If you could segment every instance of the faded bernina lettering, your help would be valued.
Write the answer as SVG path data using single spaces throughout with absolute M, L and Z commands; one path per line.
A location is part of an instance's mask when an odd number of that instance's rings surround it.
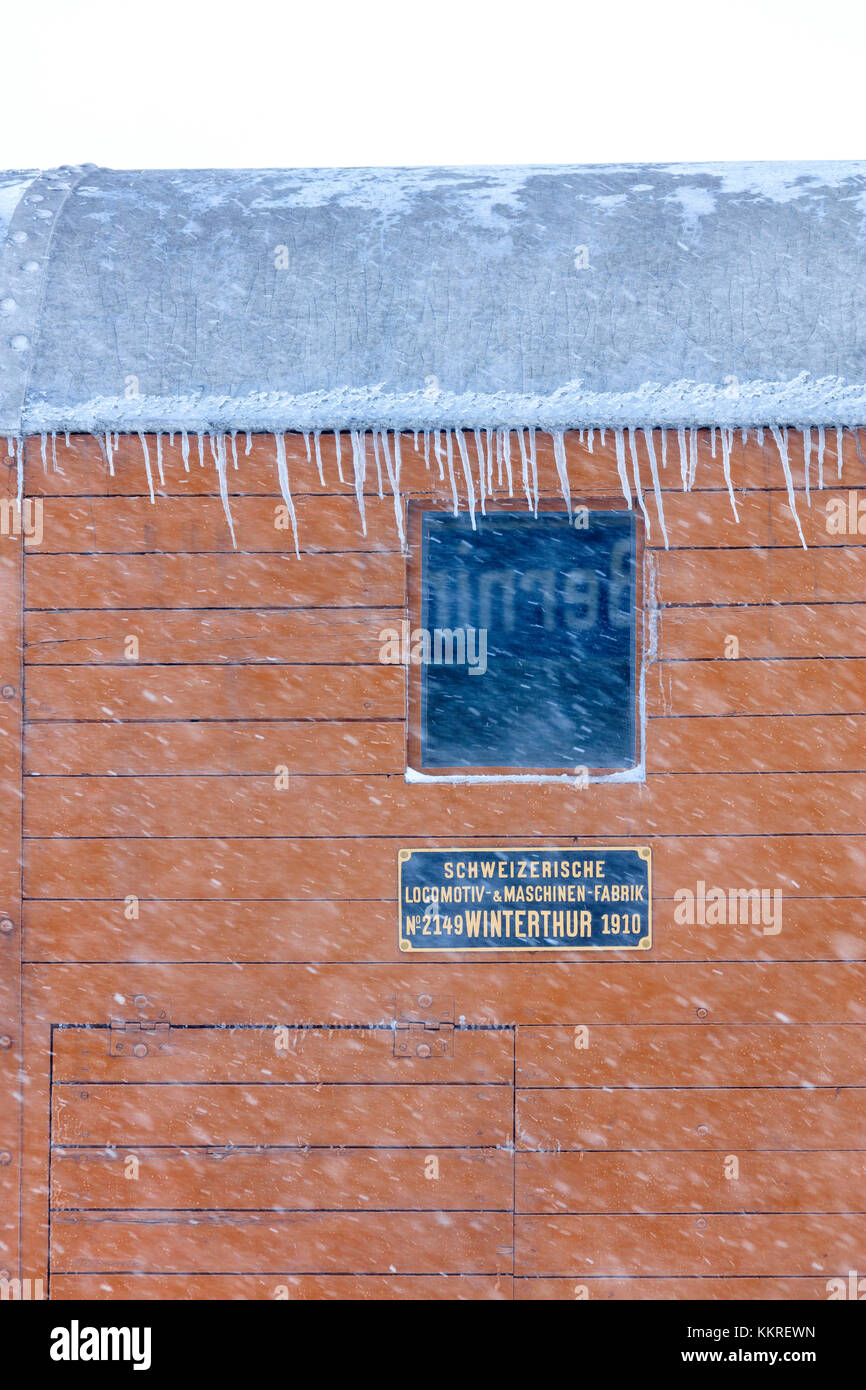
M 651 945 L 651 851 L 644 846 L 578 847 L 574 848 L 401 849 L 398 856 L 399 947 L 404 951 L 532 950 L 537 951 L 588 949 L 649 949 Z

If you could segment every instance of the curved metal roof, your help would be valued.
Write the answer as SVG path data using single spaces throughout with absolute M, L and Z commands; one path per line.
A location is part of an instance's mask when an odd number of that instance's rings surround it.
M 866 423 L 866 162 L 849 163 L 257 171 L 109 171 L 92 167 L 0 176 L 0 431 L 13 435 L 54 430 L 446 428 L 533 425 L 540 427 Z

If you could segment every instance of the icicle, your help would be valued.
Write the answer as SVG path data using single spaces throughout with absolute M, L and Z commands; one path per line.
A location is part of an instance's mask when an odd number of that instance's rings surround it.
M 114 462 L 114 452 L 112 444 L 111 432 L 105 432 L 104 436 L 105 450 L 110 476 L 115 477 Z M 45 435 L 42 436 L 43 443 L 42 452 L 43 466 L 45 466 Z
M 324 481 L 323 466 L 321 450 L 321 436 L 320 431 L 314 431 L 314 442 L 315 456 L 320 483 L 324 486 Z
M 475 490 L 472 478 L 471 467 L 463 431 L 458 429 L 454 431 L 457 441 L 466 482 L 467 498 L 470 514 L 472 529 L 476 530 L 475 507 Z
M 12 451 L 16 461 L 17 493 L 17 505 L 19 519 L 22 511 L 24 492 L 24 439 L 19 435 L 15 439 Z
M 634 428 L 628 427 L 630 453 L 631 455 L 635 494 L 639 503 L 645 522 L 648 538 L 651 533 L 650 519 L 645 505 L 639 467 Z
M 535 427 L 530 427 L 529 432 L 529 449 L 533 496 L 533 511 L 536 518 L 538 513 L 538 483 Z
M 805 489 L 807 504 L 811 507 L 810 484 L 810 465 L 812 445 L 811 428 L 807 427 L 803 427 L 802 431 Z
M 485 459 L 481 433 L 480 429 L 475 428 L 474 433 L 478 469 L 480 501 L 482 514 L 486 516 Z
M 431 463 L 430 456 L 430 435 L 429 430 L 425 429 L 423 432 L 423 449 L 425 465 L 426 470 L 429 472 Z
M 600 431 L 600 435 L 602 447 L 604 447 L 606 442 L 606 429 L 602 428 Z
M 503 463 L 502 440 L 502 433 L 501 429 L 497 429 L 495 433 L 497 473 L 497 486 L 501 488 L 503 483 L 503 476 L 502 467 Z
M 377 474 L 378 488 L 378 494 L 380 499 L 384 498 L 381 463 L 378 436 L 378 432 L 374 429 L 372 432 L 373 448 Z
M 339 431 L 334 431 L 335 450 L 338 474 L 340 482 L 346 482 L 342 470 L 341 449 L 341 436 Z
M 181 449 L 183 462 L 185 471 L 189 472 L 189 438 L 188 433 L 185 429 L 181 431 Z
M 585 430 L 586 429 L 582 428 L 578 430 L 579 442 L 582 445 L 584 445 L 585 435 Z
M 312 461 L 309 432 L 302 432 L 302 434 L 305 446 L 307 461 L 310 462 Z
M 454 505 L 454 515 L 457 516 L 459 508 L 458 495 L 453 465 L 453 449 L 450 431 L 445 431 L 446 453 L 448 473 L 451 486 Z
M 660 486 L 656 456 L 652 430 L 645 428 L 643 430 L 650 466 L 658 517 L 664 540 L 665 548 L 669 548 L 669 544 L 666 529 L 662 494 Z M 661 434 L 664 438 L 664 430 Z
M 569 516 L 571 516 L 571 495 L 567 469 L 564 436 L 563 431 L 553 431 L 552 436 L 554 455 L 561 491 L 564 498 Z
M 198 454 L 200 467 L 205 467 L 204 448 L 204 433 L 200 431 L 197 432 Z
M 237 545 L 229 501 L 227 481 L 227 462 L 226 439 L 224 432 L 220 432 L 216 437 L 215 460 L 219 483 L 219 492 L 232 540 L 233 548 L 237 550 Z
M 56 472 L 58 469 L 58 464 L 56 448 L 56 431 L 51 431 L 51 447 L 52 467 L 52 471 Z
M 843 459 L 844 429 L 842 426 L 836 426 L 837 472 L 838 479 L 842 478 L 843 467 L 844 457 Z
M 442 454 L 442 449 L 441 432 L 437 430 L 433 434 L 433 446 L 439 470 L 439 474 L 440 480 L 444 478 L 444 466 Z
M 591 455 L 594 451 L 594 428 L 589 428 L 587 435 L 587 449 Z
M 696 427 L 690 428 L 689 445 L 689 466 L 688 491 L 692 490 L 695 482 L 698 457 L 698 431 Z
M 381 431 L 381 440 L 388 476 L 392 489 L 396 522 L 400 541 L 401 551 L 405 552 L 406 546 L 400 491 L 399 437 L 395 431 L 394 438 L 396 464 L 392 466 L 391 454 L 389 449 L 387 431 Z
M 742 443 L 745 447 L 748 443 L 748 428 L 743 428 L 741 432 Z
M 731 478 L 730 465 L 731 450 L 733 441 L 733 431 L 722 426 L 721 433 L 723 471 L 735 520 L 739 522 L 737 506 Z
M 151 503 L 155 503 L 155 499 L 148 447 L 145 434 L 138 431 L 138 436 L 140 440 L 143 454 L 149 490 Z
M 71 441 L 70 431 L 67 428 L 64 432 L 65 440 L 66 447 L 69 448 Z
M 764 427 L 758 427 L 756 433 L 757 441 L 759 448 L 763 449 L 764 443 Z
M 158 431 L 156 434 L 156 447 L 157 465 L 161 486 L 165 487 L 165 480 L 163 466 L 163 452 L 162 435 Z
M 514 498 L 511 456 L 511 432 L 508 428 L 503 431 L 503 455 L 505 464 L 507 481 L 508 485 L 509 497 Z
M 686 435 L 684 427 L 678 427 L 677 434 L 679 449 L 680 467 L 682 488 L 683 492 L 688 490 L 688 463 L 687 456 Z
M 623 493 L 630 510 L 632 507 L 632 497 L 628 477 L 625 456 L 624 436 L 622 428 L 616 428 L 615 433 L 615 445 L 617 466 Z
M 526 446 L 526 442 L 523 429 L 518 430 L 518 437 L 521 459 L 522 481 L 529 511 L 533 509 L 532 499 L 530 490 L 529 471 L 529 464 Z
M 850 431 L 854 438 L 855 446 L 859 461 L 866 468 L 866 460 L 863 455 L 861 448 L 859 436 L 859 429 L 851 426 Z
M 233 466 L 234 470 L 237 470 L 239 466 L 238 462 L 237 447 L 237 431 L 233 430 L 231 432 L 231 442 Z
M 493 429 L 487 428 L 485 433 L 486 437 L 487 455 L 487 491 L 492 497 L 493 489 Z
M 281 494 L 289 512 L 292 528 L 296 554 L 299 559 L 299 553 L 296 516 L 294 504 L 290 488 L 287 462 L 285 437 L 284 433 L 274 434 L 278 474 L 278 478 Z
M 352 428 L 350 435 L 353 457 L 353 466 L 356 497 L 362 524 L 362 533 L 366 536 L 366 523 L 364 497 L 364 489 L 366 478 L 366 442 L 364 432 Z
M 823 470 L 825 450 L 825 429 L 823 425 L 818 427 L 818 472 L 819 488 L 823 490 L 824 484 L 824 474 Z
M 40 436 L 41 448 L 41 456 L 43 468 L 43 472 L 47 473 L 47 432 L 42 432 Z
M 783 434 L 777 426 L 771 426 L 770 429 L 778 450 L 786 482 L 790 509 L 794 518 L 803 548 L 807 548 L 801 527 L 797 510 L 788 454 L 787 438 Z
M 413 446 L 414 452 L 418 452 L 419 435 L 419 431 L 416 427 L 413 431 Z
M 667 443 L 668 433 L 667 429 L 661 429 L 661 453 L 662 469 L 667 470 Z
M 716 428 L 714 425 L 710 430 L 711 458 L 715 459 L 716 455 Z

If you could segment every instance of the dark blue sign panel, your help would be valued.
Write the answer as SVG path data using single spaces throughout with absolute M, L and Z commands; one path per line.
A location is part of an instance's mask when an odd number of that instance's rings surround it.
M 431 656 L 421 670 L 421 768 L 628 769 L 637 763 L 635 692 L 636 521 L 634 511 L 596 510 L 574 519 L 567 512 L 541 511 L 538 516 L 498 511 L 474 520 L 440 511 L 422 513 L 421 624 L 431 643 Z
M 588 847 L 575 848 L 405 849 L 399 850 L 399 944 L 402 951 L 548 951 L 586 949 L 648 949 L 651 945 L 651 850 L 646 847 Z

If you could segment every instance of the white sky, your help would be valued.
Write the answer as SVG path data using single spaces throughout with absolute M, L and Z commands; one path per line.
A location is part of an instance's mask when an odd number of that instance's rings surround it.
M 866 4 L 861 0 L 597 0 L 433 0 L 232 0 L 26 0 L 4 8 L 0 29 L 2 52 L 0 167 L 19 168 L 89 162 L 118 167 L 280 166 L 457 163 L 528 163 L 864 157 L 866 145 L 861 73 L 866 49 Z

